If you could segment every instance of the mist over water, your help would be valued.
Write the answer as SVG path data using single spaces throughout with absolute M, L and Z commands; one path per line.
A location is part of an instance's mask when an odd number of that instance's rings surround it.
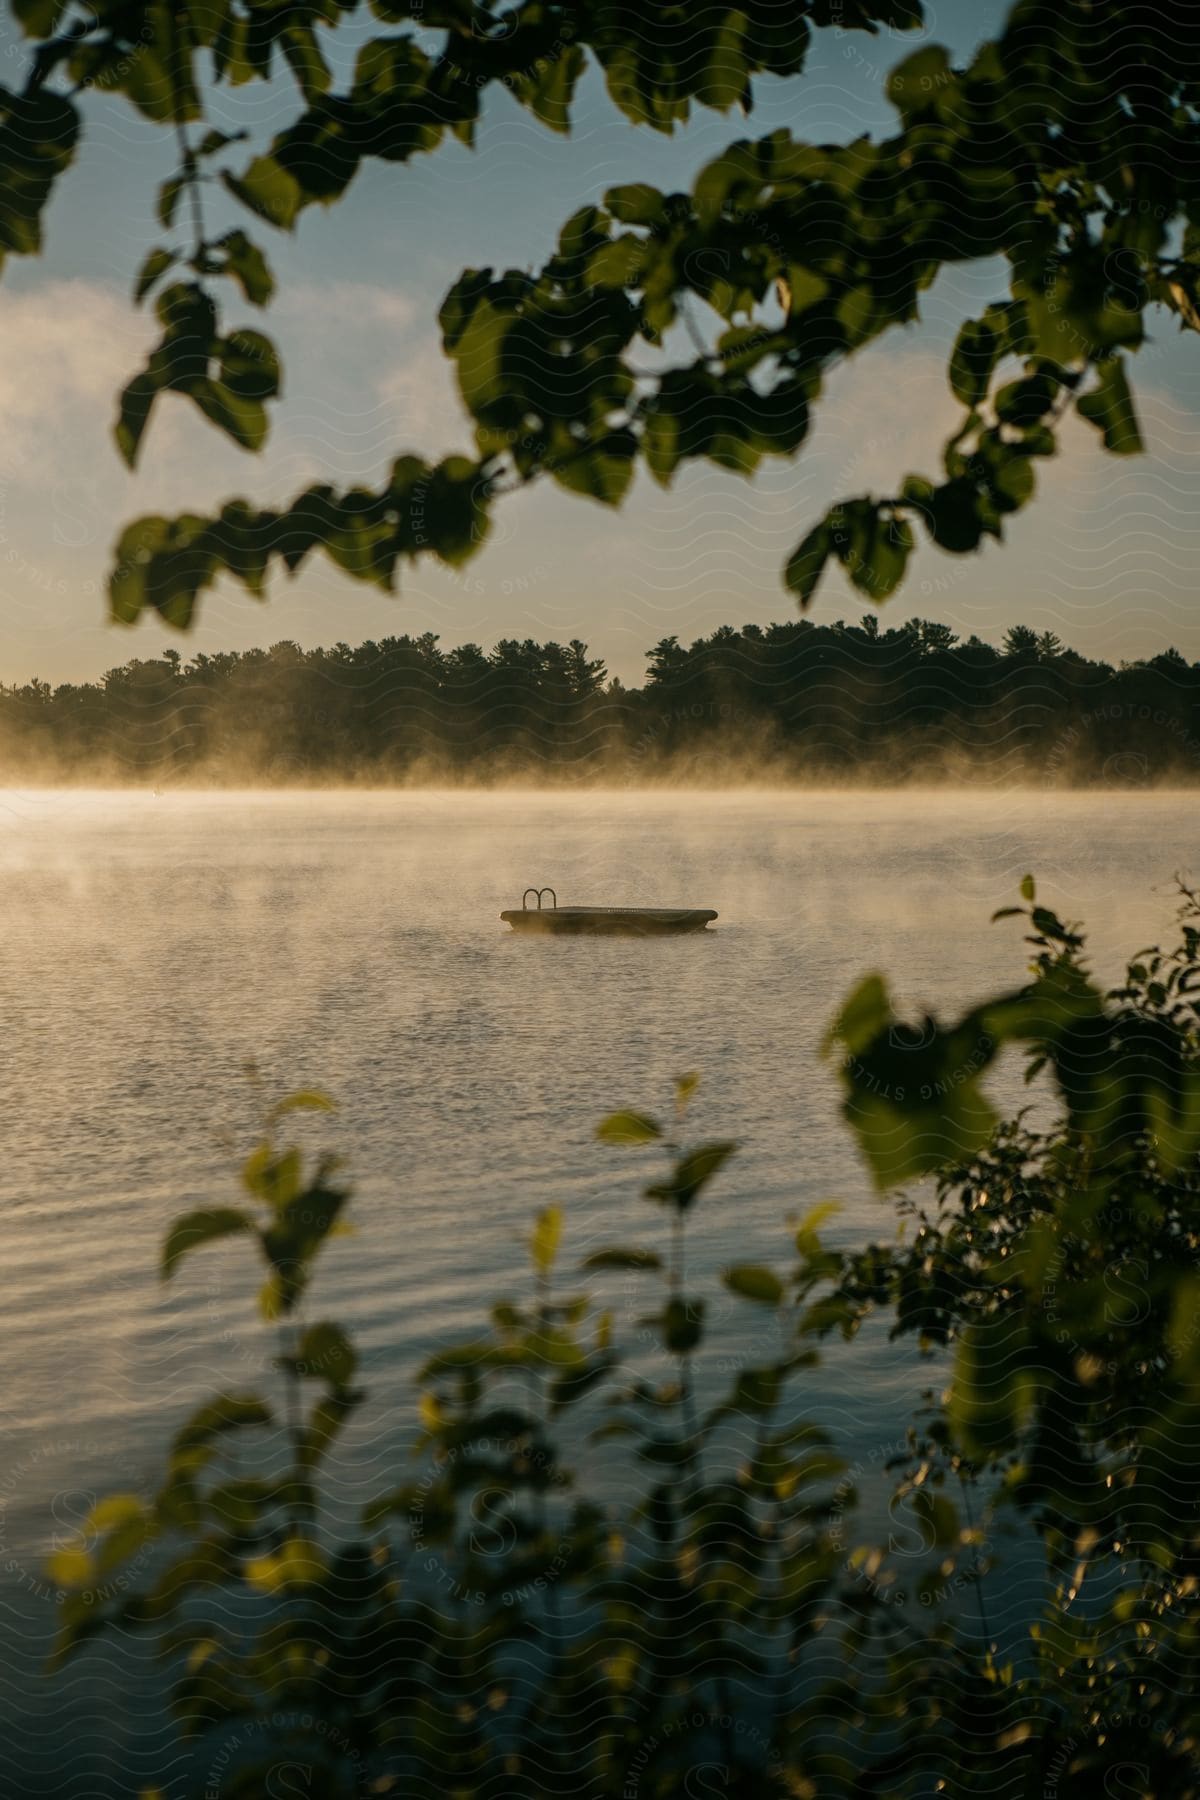
M 1166 792 L 382 793 L 167 794 L 76 791 L 0 795 L 0 982 L 5 1020 L 3 1201 L 8 1351 L 0 1490 L 0 1710 L 16 1764 L 36 1771 L 36 1793 L 71 1793 L 78 1776 L 128 1792 L 153 1762 L 163 1720 L 132 1675 L 86 1654 L 51 1684 L 34 1674 L 54 1613 L 40 1565 L 86 1512 L 88 1495 L 154 1483 L 170 1429 L 215 1387 L 271 1389 L 244 1246 L 197 1253 L 168 1289 L 156 1277 L 165 1226 L 191 1206 L 237 1203 L 236 1165 L 254 1132 L 255 1094 L 242 1065 L 255 1059 L 268 1095 L 316 1084 L 341 1099 L 341 1115 L 306 1128 L 310 1142 L 343 1150 L 356 1178 L 355 1233 L 324 1252 L 308 1313 L 352 1328 L 370 1397 L 338 1458 L 361 1496 L 396 1484 L 410 1432 L 408 1377 L 427 1348 L 469 1334 L 492 1300 L 525 1288 L 523 1232 L 539 1206 L 566 1206 L 565 1270 L 599 1242 L 659 1244 L 663 1220 L 637 1196 L 651 1163 L 594 1142 L 595 1121 L 616 1105 L 664 1109 L 673 1075 L 699 1069 L 694 1135 L 737 1138 L 744 1146 L 689 1228 L 697 1268 L 787 1254 L 786 1216 L 833 1197 L 844 1207 L 831 1236 L 890 1236 L 893 1209 L 873 1196 L 839 1117 L 835 1073 L 818 1055 L 827 1021 L 859 975 L 880 968 L 908 1008 L 955 1009 L 1021 976 L 1020 922 L 987 923 L 1032 869 L 1043 902 L 1089 925 L 1097 974 L 1115 979 L 1127 955 L 1170 930 L 1172 873 L 1197 867 L 1197 820 L 1187 797 Z M 805 1409 L 837 1430 L 845 1453 L 869 1460 L 931 1376 L 878 1337 L 818 1370 Z M 669 939 L 524 939 L 498 920 L 528 886 L 554 886 L 560 903 L 713 906 L 721 918 L 706 935 Z M 702 1381 L 752 1355 L 746 1308 L 731 1300 L 712 1322 Z M 611 1286 L 617 1340 L 635 1341 L 646 1296 L 624 1275 Z M 991 1085 L 1002 1102 L 1022 1098 L 1019 1063 Z M 67 1719 L 75 1748 L 69 1777 L 55 1750 Z

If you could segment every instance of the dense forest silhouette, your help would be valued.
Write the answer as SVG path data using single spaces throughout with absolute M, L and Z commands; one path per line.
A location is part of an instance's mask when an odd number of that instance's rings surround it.
M 916 619 L 884 632 L 870 613 L 857 625 L 796 622 L 721 628 L 686 647 L 670 636 L 650 650 L 645 684 L 626 689 L 583 644 L 503 640 L 489 653 L 473 643 L 444 650 L 433 633 L 306 650 L 289 641 L 240 653 L 132 659 L 94 683 L 0 687 L 0 754 L 7 780 L 258 782 L 555 781 L 736 783 L 745 780 L 919 782 L 973 776 L 1054 784 L 1192 782 L 1200 773 L 1200 668 L 1173 650 L 1117 668 L 1083 657 L 1050 634 L 1015 625 L 998 648 L 974 636 L 962 643 L 944 623 Z

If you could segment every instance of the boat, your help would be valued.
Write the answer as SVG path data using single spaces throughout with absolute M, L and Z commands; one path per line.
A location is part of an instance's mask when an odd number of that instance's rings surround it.
M 559 906 L 554 890 L 528 888 L 523 896 L 521 908 L 502 911 L 500 917 L 517 931 L 547 935 L 675 935 L 702 931 L 719 916 L 715 910 L 702 908 L 660 907 Z M 536 899 L 536 906 L 528 905 L 530 894 Z M 549 894 L 551 905 L 543 904 Z

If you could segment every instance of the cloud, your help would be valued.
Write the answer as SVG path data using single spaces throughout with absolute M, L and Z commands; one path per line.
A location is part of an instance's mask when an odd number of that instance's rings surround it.
M 0 329 L 7 351 L 0 363 L 0 470 L 6 481 L 28 485 L 61 479 L 64 474 L 92 467 L 98 454 L 116 454 L 108 437 L 117 392 L 143 359 L 155 336 L 155 321 L 132 309 L 127 298 L 111 286 L 81 279 L 49 281 L 22 292 L 0 287 Z
M 451 366 L 432 335 L 430 318 L 413 297 L 376 283 L 337 281 L 325 284 L 302 283 L 285 292 L 278 310 L 303 361 L 297 364 L 298 379 L 307 385 L 315 359 L 332 363 L 343 384 L 332 405 L 341 426 L 350 436 L 366 435 L 374 446 L 383 431 L 389 438 L 382 451 L 381 473 L 389 456 L 404 448 L 433 456 L 470 443 L 465 413 L 456 391 Z
M 282 289 L 273 310 L 276 316 L 295 322 L 302 331 L 326 333 L 330 328 L 343 335 L 349 327 L 354 330 L 384 328 L 394 331 L 408 332 L 414 324 L 425 326 L 415 301 L 397 289 L 375 283 L 336 279 L 328 282 L 303 281 L 289 284 Z
M 116 286 L 82 279 L 44 281 L 24 291 L 0 288 L 0 327 L 10 352 L 0 366 L 0 480 L 48 551 L 55 538 L 47 523 L 56 507 L 69 517 L 86 515 L 105 536 L 113 521 L 132 511 L 206 506 L 236 492 L 279 503 L 313 479 L 343 483 L 380 480 L 400 448 L 440 453 L 470 443 L 447 363 L 426 343 L 427 324 L 411 297 L 380 284 L 342 280 L 321 284 L 307 281 L 285 289 L 260 323 L 279 345 L 284 368 L 284 398 L 273 411 L 273 430 L 265 454 L 253 459 L 221 438 L 182 398 L 166 394 L 155 407 L 135 476 L 127 475 L 110 435 L 118 396 L 157 338 L 153 311 L 136 310 Z M 246 310 L 229 298 L 226 316 L 235 324 Z
M 944 354 L 935 349 L 907 347 L 892 338 L 831 371 L 815 408 L 813 433 L 801 454 L 806 461 L 820 461 L 822 486 L 830 483 L 830 499 L 868 493 L 893 494 L 903 473 L 921 471 L 937 476 L 942 444 L 961 419 L 962 409 L 947 385 Z

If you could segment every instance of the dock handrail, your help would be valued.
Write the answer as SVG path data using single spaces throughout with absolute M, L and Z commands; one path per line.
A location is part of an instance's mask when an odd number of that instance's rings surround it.
M 553 902 L 554 909 L 557 910 L 557 897 L 554 888 L 547 887 L 540 889 L 529 887 L 525 891 L 522 897 L 522 910 L 528 910 L 527 904 L 528 896 L 533 893 L 537 901 L 537 910 L 542 910 L 542 898 L 543 894 L 549 894 Z

